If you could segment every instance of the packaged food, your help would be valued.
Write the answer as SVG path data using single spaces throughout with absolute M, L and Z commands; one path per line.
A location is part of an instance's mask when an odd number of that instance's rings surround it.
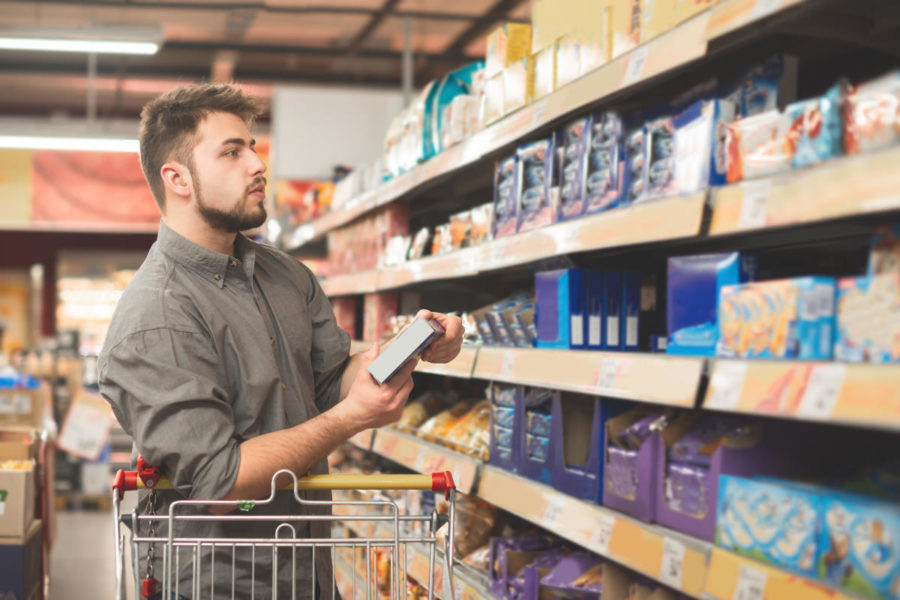
M 517 231 L 518 221 L 518 170 L 517 157 L 513 156 L 497 163 L 495 170 L 494 191 L 494 214 L 493 235 L 495 239 L 513 234 Z
M 615 207 L 620 201 L 621 197 L 624 163 L 622 153 L 622 138 L 623 132 L 621 118 L 615 113 L 607 112 L 594 115 L 590 122 L 588 156 L 585 163 L 583 191 L 585 202 L 584 213 L 591 214 Z
M 529 231 L 553 223 L 556 218 L 556 211 L 559 201 L 559 187 L 556 154 L 557 147 L 555 138 L 551 137 L 521 146 L 517 151 L 518 181 L 517 197 L 519 206 L 518 211 L 518 232 Z
M 425 227 L 417 231 L 411 242 L 408 256 L 409 260 L 415 260 L 421 258 L 425 255 L 426 248 L 429 248 L 428 243 L 431 237 L 431 232 L 429 228 Z
M 841 278 L 837 283 L 836 309 L 837 313 L 837 337 L 834 349 L 834 357 L 838 360 L 852 362 L 892 363 L 900 361 L 900 273 L 888 271 L 881 274 L 859 277 Z
M 792 121 L 789 116 L 776 110 L 772 110 L 754 116 L 736 120 L 728 124 L 726 145 L 728 154 L 727 181 L 731 183 L 772 175 L 789 170 L 793 157 L 792 144 L 789 138 Z
M 649 160 L 648 154 L 647 133 L 645 127 L 641 126 L 631 131 L 626 137 L 624 142 L 625 152 L 625 181 L 619 203 L 623 205 L 629 205 L 647 197 Z
M 463 400 L 444 410 L 432 417 L 422 424 L 418 431 L 419 435 L 428 438 L 443 438 L 450 429 L 456 424 L 457 420 L 467 413 L 473 405 L 472 400 Z
M 645 127 L 646 137 L 647 167 L 647 181 L 646 194 L 642 197 L 634 200 L 642 199 L 659 198 L 670 196 L 677 192 L 675 173 L 674 144 L 675 126 L 671 117 L 664 117 L 648 122 Z
M 585 197 L 584 186 L 590 139 L 591 117 L 576 119 L 564 128 L 561 138 L 562 154 L 560 162 L 560 193 L 558 217 L 561 221 L 581 216 L 584 212 L 585 206 Z
M 847 96 L 845 106 L 845 128 L 844 139 L 847 154 L 857 154 L 886 147 L 900 140 L 900 71 L 894 71 L 851 89 Z
M 428 419 L 441 411 L 444 407 L 444 401 L 441 396 L 433 392 L 429 392 L 408 403 L 404 409 L 402 414 L 396 425 L 402 428 L 417 428 Z
M 454 542 L 454 546 L 458 555 L 464 557 L 469 555 L 489 541 L 498 519 L 498 510 L 494 505 L 475 497 L 457 493 L 456 500 L 456 518 Z M 446 524 L 438 530 L 436 535 L 439 544 L 444 545 L 449 528 Z
M 788 140 L 793 146 L 791 150 L 793 168 L 800 168 L 817 164 L 840 155 L 842 151 L 842 126 L 841 113 L 842 91 L 840 85 L 834 85 L 827 93 L 820 97 L 791 104 L 784 110 L 792 122 Z
M 492 233 L 491 228 L 493 223 L 494 207 L 493 203 L 489 203 L 475 207 L 470 211 L 471 217 L 470 245 L 475 246 L 479 245 L 492 239 Z
M 472 218 L 471 211 L 465 211 L 450 216 L 449 228 L 451 249 L 456 250 L 467 247 L 471 244 Z

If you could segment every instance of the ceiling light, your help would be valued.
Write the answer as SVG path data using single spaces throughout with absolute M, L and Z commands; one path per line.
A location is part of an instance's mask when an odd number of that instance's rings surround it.
M 98 26 L 79 28 L 22 27 L 0 27 L 0 49 L 34 51 L 127 54 L 150 55 L 157 53 L 163 40 L 161 30 L 157 27 Z
M 130 152 L 137 153 L 139 149 L 138 139 L 85 137 L 57 137 L 0 135 L 0 148 L 31 149 L 91 151 L 110 152 Z

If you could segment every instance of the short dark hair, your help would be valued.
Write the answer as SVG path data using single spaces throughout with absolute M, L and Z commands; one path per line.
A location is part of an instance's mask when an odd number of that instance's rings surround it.
M 139 134 L 141 166 L 155 199 L 161 210 L 165 210 L 165 188 L 160 171 L 163 164 L 170 160 L 175 160 L 193 169 L 192 153 L 195 143 L 195 135 L 200 122 L 210 114 L 220 112 L 234 114 L 243 120 L 249 128 L 262 111 L 261 105 L 257 99 L 242 92 L 238 86 L 226 84 L 198 84 L 175 88 L 147 103 L 142 109 Z

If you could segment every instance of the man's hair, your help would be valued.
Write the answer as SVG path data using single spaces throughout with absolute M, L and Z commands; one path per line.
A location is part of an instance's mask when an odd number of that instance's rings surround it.
M 171 159 L 186 165 L 193 173 L 193 162 L 192 155 L 198 126 L 209 114 L 218 112 L 234 114 L 243 120 L 249 128 L 262 111 L 259 102 L 251 96 L 244 94 L 237 86 L 220 84 L 200 84 L 179 87 L 169 91 L 149 102 L 142 108 L 139 134 L 141 167 L 161 211 L 165 210 L 165 188 L 160 171 L 163 164 Z

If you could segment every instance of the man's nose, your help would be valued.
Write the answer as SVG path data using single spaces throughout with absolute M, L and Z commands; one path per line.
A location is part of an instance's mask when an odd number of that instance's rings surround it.
M 253 176 L 260 175 L 266 172 L 267 168 L 266 164 L 259 155 L 255 153 L 251 153 L 252 155 L 251 172 Z

